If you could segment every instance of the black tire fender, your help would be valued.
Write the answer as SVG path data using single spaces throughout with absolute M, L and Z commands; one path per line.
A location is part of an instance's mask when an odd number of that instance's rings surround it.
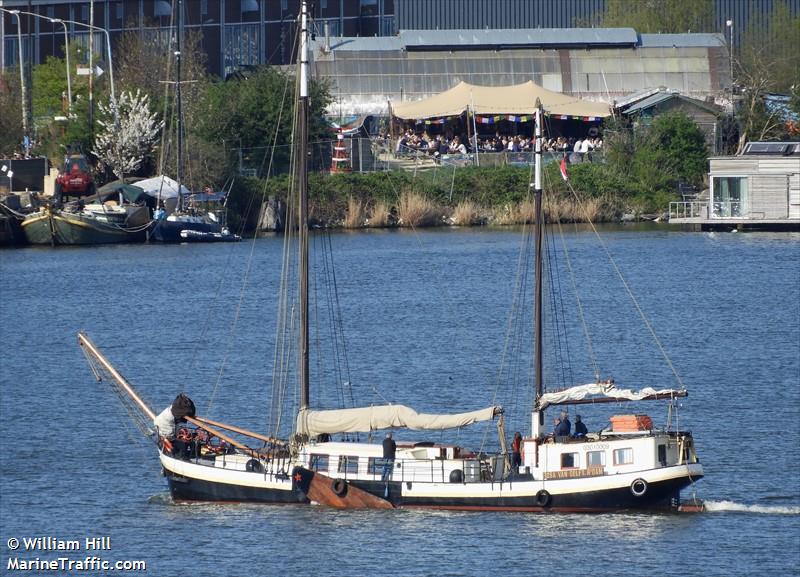
M 638 478 L 631 482 L 630 489 L 631 493 L 636 497 L 640 497 L 644 496 L 647 492 L 648 488 L 648 483 L 644 479 Z
M 261 473 L 264 471 L 264 467 L 260 461 L 256 459 L 249 459 L 246 464 L 246 471 L 251 472 Z
M 335 479 L 332 483 L 331 487 L 333 492 L 340 497 L 344 497 L 347 493 L 348 485 L 346 481 L 342 479 Z
M 549 506 L 551 500 L 551 496 L 549 492 L 543 489 L 536 493 L 535 499 L 538 506 L 545 507 Z

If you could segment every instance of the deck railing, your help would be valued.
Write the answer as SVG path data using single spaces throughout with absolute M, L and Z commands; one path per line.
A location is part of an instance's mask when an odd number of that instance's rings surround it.
M 675 219 L 698 219 L 707 218 L 708 214 L 708 203 L 705 201 L 676 201 L 674 202 L 670 202 L 669 209 L 669 216 L 670 220 Z

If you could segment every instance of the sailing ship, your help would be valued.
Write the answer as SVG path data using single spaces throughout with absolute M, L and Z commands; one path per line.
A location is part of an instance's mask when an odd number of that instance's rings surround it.
M 299 406 L 291 435 L 282 439 L 196 415 L 193 403 L 183 395 L 158 415 L 82 332 L 78 338 L 97 376 L 104 375 L 153 437 L 171 496 L 176 501 L 247 502 L 274 504 L 318 504 L 336 508 L 420 508 L 546 512 L 605 512 L 625 510 L 700 510 L 699 501 L 681 502 L 681 491 L 704 476 L 691 432 L 654 427 L 650 418 L 638 415 L 612 417 L 612 428 L 582 436 L 551 436 L 543 431 L 546 411 L 571 404 L 660 400 L 672 403 L 688 394 L 683 389 L 624 389 L 609 380 L 545 392 L 542 355 L 543 215 L 541 172 L 542 110 L 536 112 L 536 165 L 533 185 L 536 217 L 536 262 L 533 315 L 535 392 L 529 434 L 515 440 L 510 453 L 506 448 L 502 406 L 490 406 L 459 414 L 423 414 L 403 405 L 391 405 L 322 410 L 311 407 L 309 375 L 309 263 L 307 211 L 308 17 L 304 1 L 300 12 L 299 95 L 296 110 L 299 133 L 295 143 L 295 167 L 297 180 L 299 329 L 297 355 Z M 500 449 L 496 454 L 476 453 L 456 443 L 395 443 L 391 438 L 380 444 L 349 439 L 350 435 L 396 429 L 440 431 L 496 420 Z

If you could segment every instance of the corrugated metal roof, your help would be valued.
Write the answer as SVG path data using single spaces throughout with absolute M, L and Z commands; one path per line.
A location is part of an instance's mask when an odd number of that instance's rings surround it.
M 338 51 L 392 51 L 400 50 L 419 51 L 497 49 L 527 47 L 631 47 L 717 47 L 726 45 L 723 34 L 637 34 L 633 28 L 587 28 L 551 29 L 498 30 L 403 30 L 395 36 L 383 37 L 331 37 L 329 42 L 332 49 Z M 316 46 L 320 49 L 325 43 L 324 37 L 317 37 Z
M 674 92 L 660 92 L 645 98 L 623 111 L 623 114 L 628 115 L 645 110 L 674 98 L 678 98 L 698 107 L 708 110 L 710 112 L 718 114 L 719 110 L 717 108 L 702 101 L 686 97 Z
M 484 30 L 404 30 L 399 33 L 400 38 L 407 49 L 436 49 L 519 46 L 567 46 L 571 45 L 586 46 L 634 46 L 638 44 L 637 32 L 631 28 L 550 28 L 548 29 L 506 29 Z
M 727 46 L 725 36 L 719 33 L 684 33 L 680 34 L 640 34 L 640 47 L 646 47 L 723 47 Z

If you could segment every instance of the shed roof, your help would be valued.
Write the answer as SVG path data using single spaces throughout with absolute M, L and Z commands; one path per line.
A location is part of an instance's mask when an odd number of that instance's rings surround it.
M 721 110 L 717 107 L 711 104 L 696 99 L 690 98 L 674 92 L 659 92 L 643 99 L 633 104 L 622 112 L 625 116 L 641 112 L 673 99 L 678 99 L 716 115 L 720 114 Z

